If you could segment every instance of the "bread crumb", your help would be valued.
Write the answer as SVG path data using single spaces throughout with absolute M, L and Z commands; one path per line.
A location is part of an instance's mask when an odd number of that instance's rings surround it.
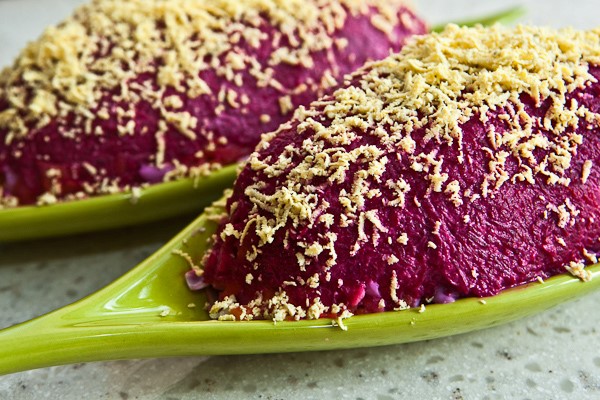
M 592 275 L 589 270 L 585 270 L 585 264 L 582 262 L 572 262 L 565 266 L 566 270 L 574 276 L 585 282 L 592 280 Z
M 142 189 L 139 187 L 132 187 L 131 190 L 130 198 L 130 202 L 133 204 L 137 204 L 142 195 Z
M 171 309 L 167 307 L 161 311 L 159 315 L 162 317 L 165 317 L 169 315 L 171 311 Z
M 587 181 L 591 173 L 593 162 L 590 160 L 586 160 L 583 165 L 582 172 L 582 182 L 584 185 Z
M 406 245 L 408 244 L 408 237 L 407 233 L 402 233 L 396 240 L 399 244 Z

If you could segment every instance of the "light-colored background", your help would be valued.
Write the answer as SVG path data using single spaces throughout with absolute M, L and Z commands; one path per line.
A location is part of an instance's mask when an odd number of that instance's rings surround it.
M 599 293 L 525 320 L 488 330 L 422 343 L 345 351 L 251 356 L 199 357 L 176 359 L 123 361 L 72 365 L 37 370 L 0 377 L 0 399 L 165 399 L 349 399 L 355 400 L 430 399 L 600 399 L 600 335 L 596 327 L 600 320 Z M 5 327 L 62 306 L 100 288 L 148 256 L 190 219 L 182 219 L 114 232 L 23 244 L 0 245 L 0 327 Z M 421 0 L 416 3 L 424 17 L 433 23 L 479 15 L 513 4 L 527 5 L 530 14 L 523 21 L 559 27 L 571 25 L 581 29 L 600 25 L 600 4 L 597 0 L 571 1 L 518 0 L 507 2 L 464 0 Z M 7 65 L 26 41 L 34 39 L 46 25 L 55 23 L 68 14 L 82 0 L 0 0 L 0 65 Z

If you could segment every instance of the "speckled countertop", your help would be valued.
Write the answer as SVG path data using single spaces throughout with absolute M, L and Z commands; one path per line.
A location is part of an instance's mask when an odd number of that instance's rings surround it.
M 265 355 L 179 358 L 91 363 L 42 369 L 0 377 L 0 399 L 117 399 L 353 399 L 593 399 L 600 399 L 600 352 L 597 345 L 600 335 L 596 327 L 600 318 L 600 292 L 536 316 L 500 327 L 438 340 L 377 348 L 327 352 Z M 189 217 L 147 226 L 111 232 L 22 244 L 0 245 L 0 327 L 5 327 L 41 314 L 76 300 L 100 288 L 145 258 L 188 222 Z M 80 0 L 1 0 L 0 5 L 0 65 L 7 65 L 25 41 L 35 38 L 46 25 L 56 22 L 69 13 Z M 600 3 L 595 0 L 571 2 L 556 0 L 516 0 L 507 3 L 528 5 L 529 14 L 525 21 L 539 24 L 588 28 L 600 25 Z M 504 2 L 456 0 L 421 0 L 416 2 L 423 15 L 433 22 L 477 15 L 508 5 Z

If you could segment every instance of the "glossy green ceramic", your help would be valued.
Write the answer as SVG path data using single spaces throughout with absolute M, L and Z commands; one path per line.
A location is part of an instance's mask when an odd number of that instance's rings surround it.
M 24 240 L 73 234 L 134 225 L 198 211 L 221 196 L 224 188 L 231 186 L 235 178 L 237 165 L 231 165 L 218 170 L 205 177 L 194 179 L 186 179 L 153 185 L 140 191 L 139 197 L 133 198 L 131 193 L 112 194 L 45 206 L 26 206 L 9 209 L 0 210 L 0 242 Z
M 269 321 L 229 322 L 209 320 L 204 308 L 205 298 L 203 293 L 188 291 L 183 276 L 189 266 L 182 256 L 174 254 L 174 250 L 182 250 L 198 261 L 207 247 L 207 241 L 217 225 L 210 219 L 217 209 L 209 208 L 206 212 L 157 252 L 112 284 L 80 301 L 28 322 L 0 331 L 0 374 L 54 365 L 88 361 L 192 355 L 236 354 L 324 350 L 386 345 L 437 338 L 490 327 L 542 311 L 597 289 L 600 284 L 600 265 L 588 267 L 594 278 L 585 283 L 567 274 L 506 291 L 496 296 L 484 299 L 464 299 L 446 305 L 429 305 L 422 314 L 416 309 L 350 317 L 344 321 L 347 331 L 343 330 L 328 319 L 273 323 Z
M 526 12 L 525 8 L 521 6 L 516 6 L 484 17 L 456 22 L 453 22 L 457 25 L 462 26 L 473 26 L 477 25 L 490 26 L 497 23 L 504 24 L 509 24 L 513 22 L 524 15 Z M 439 24 L 431 28 L 431 32 L 439 32 L 443 30 L 447 24 Z

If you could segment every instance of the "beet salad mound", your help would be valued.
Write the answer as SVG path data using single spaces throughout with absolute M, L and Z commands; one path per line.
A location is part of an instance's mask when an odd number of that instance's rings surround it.
M 408 36 L 427 31 L 424 23 L 415 16 L 405 0 L 95 0 L 77 10 L 72 17 L 56 27 L 50 28 L 37 40 L 24 49 L 12 66 L 0 72 L 0 208 L 29 204 L 47 204 L 105 193 L 112 193 L 179 178 L 201 176 L 222 165 L 234 163 L 249 155 L 260 140 L 261 133 L 271 131 L 290 119 L 297 105 L 306 105 L 326 93 L 343 75 L 355 70 L 368 60 L 385 58 L 391 50 L 399 50 Z
M 591 278 L 585 264 L 596 263 L 600 243 L 600 31 L 555 30 L 529 27 L 460 28 L 452 25 L 442 33 L 413 38 L 400 53 L 370 65 L 350 76 L 341 88 L 297 112 L 295 118 L 272 134 L 266 135 L 239 175 L 211 249 L 202 262 L 201 279 L 218 291 L 218 299 L 211 305 L 210 316 L 220 319 L 271 319 L 275 321 L 309 318 L 340 317 L 442 303 L 469 296 L 492 296 L 505 289 L 568 271 L 583 280 Z

